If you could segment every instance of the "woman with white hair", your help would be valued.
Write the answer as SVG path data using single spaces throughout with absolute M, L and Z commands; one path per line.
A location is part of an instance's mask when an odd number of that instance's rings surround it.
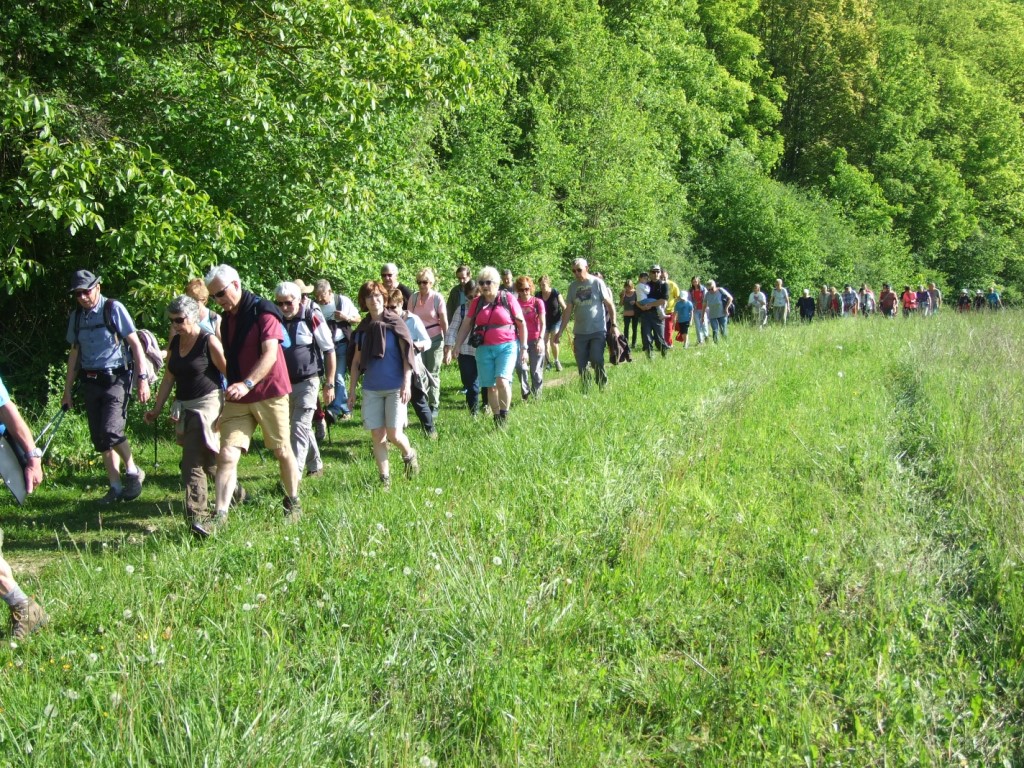
M 511 383 L 517 355 L 525 365 L 527 356 L 527 336 L 523 312 L 516 297 L 508 292 L 499 290 L 500 276 L 494 267 L 486 267 L 479 271 L 477 282 L 480 294 L 471 302 L 453 347 L 457 349 L 467 340 L 475 348 L 479 385 L 488 388 L 488 399 L 496 427 L 505 427 L 511 397 Z
M 420 354 L 427 384 L 426 393 L 433 420 L 437 419 L 440 397 L 440 370 L 443 356 L 444 336 L 448 328 L 448 320 L 445 299 L 434 289 L 435 277 L 433 270 L 429 268 L 420 270 L 417 276 L 418 292 L 412 294 L 408 302 L 408 311 L 419 318 L 422 322 L 430 339 L 430 346 Z

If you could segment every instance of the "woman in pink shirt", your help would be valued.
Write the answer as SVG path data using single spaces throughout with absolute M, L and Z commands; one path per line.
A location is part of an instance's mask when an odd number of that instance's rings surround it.
M 448 328 L 446 302 L 439 292 L 433 290 L 435 276 L 431 268 L 424 268 L 417 274 L 417 281 L 419 290 L 410 297 L 408 305 L 409 311 L 419 317 L 425 327 L 432 345 L 420 355 L 425 369 L 427 381 L 427 403 L 436 422 L 439 407 L 440 389 L 439 374 L 443 358 L 444 336 Z
M 511 382 L 516 356 L 523 360 L 527 355 L 526 329 L 521 308 L 517 299 L 507 291 L 499 291 L 499 275 L 494 267 L 485 267 L 479 273 L 477 282 L 480 292 L 467 309 L 466 321 L 461 326 L 453 347 L 457 349 L 467 340 L 477 351 L 476 356 L 479 385 L 488 388 L 488 400 L 497 428 L 505 427 L 511 396 Z
M 528 369 L 523 358 L 519 359 L 515 369 L 519 379 L 522 397 L 525 401 L 531 396 L 538 398 L 542 390 L 545 353 L 544 337 L 545 333 L 545 317 L 546 311 L 544 301 L 534 295 L 534 284 L 530 276 L 520 276 L 515 282 L 516 295 L 522 310 L 526 327 Z

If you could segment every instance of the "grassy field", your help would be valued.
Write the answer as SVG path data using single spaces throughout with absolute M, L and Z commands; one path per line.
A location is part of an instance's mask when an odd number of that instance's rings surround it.
M 305 518 L 292 528 L 280 520 L 273 467 L 247 457 L 242 472 L 257 498 L 216 541 L 195 545 L 180 520 L 175 449 L 165 444 L 141 500 L 105 513 L 87 499 L 100 494 L 98 464 L 53 478 L 24 509 L 5 508 L 6 555 L 35 574 L 24 579 L 52 613 L 52 626 L 19 647 L 0 646 L 0 765 L 732 766 L 1024 765 L 1024 569 L 1021 468 L 1024 464 L 1024 318 L 1010 314 L 965 319 L 949 314 L 929 322 L 851 321 L 759 332 L 736 326 L 728 342 L 618 368 L 607 391 L 582 395 L 572 373 L 536 403 L 514 408 L 505 434 L 445 402 L 437 444 L 420 440 L 422 475 L 380 491 L 364 431 L 351 424 L 334 430 L 326 477 L 303 484 Z M 147 472 L 152 464 L 152 440 L 138 450 Z

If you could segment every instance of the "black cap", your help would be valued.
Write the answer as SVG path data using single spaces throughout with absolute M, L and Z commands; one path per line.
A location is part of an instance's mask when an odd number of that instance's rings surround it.
M 99 278 L 91 272 L 87 270 L 78 270 L 72 274 L 69 285 L 69 294 L 79 290 L 87 290 L 92 288 L 99 282 Z

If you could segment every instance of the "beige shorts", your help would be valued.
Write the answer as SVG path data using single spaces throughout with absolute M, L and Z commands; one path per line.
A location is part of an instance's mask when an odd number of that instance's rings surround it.
M 266 447 L 272 451 L 289 444 L 290 422 L 289 395 L 283 395 L 249 404 L 225 401 L 218 426 L 221 438 L 221 447 L 235 447 L 247 452 L 257 424 L 261 427 Z

